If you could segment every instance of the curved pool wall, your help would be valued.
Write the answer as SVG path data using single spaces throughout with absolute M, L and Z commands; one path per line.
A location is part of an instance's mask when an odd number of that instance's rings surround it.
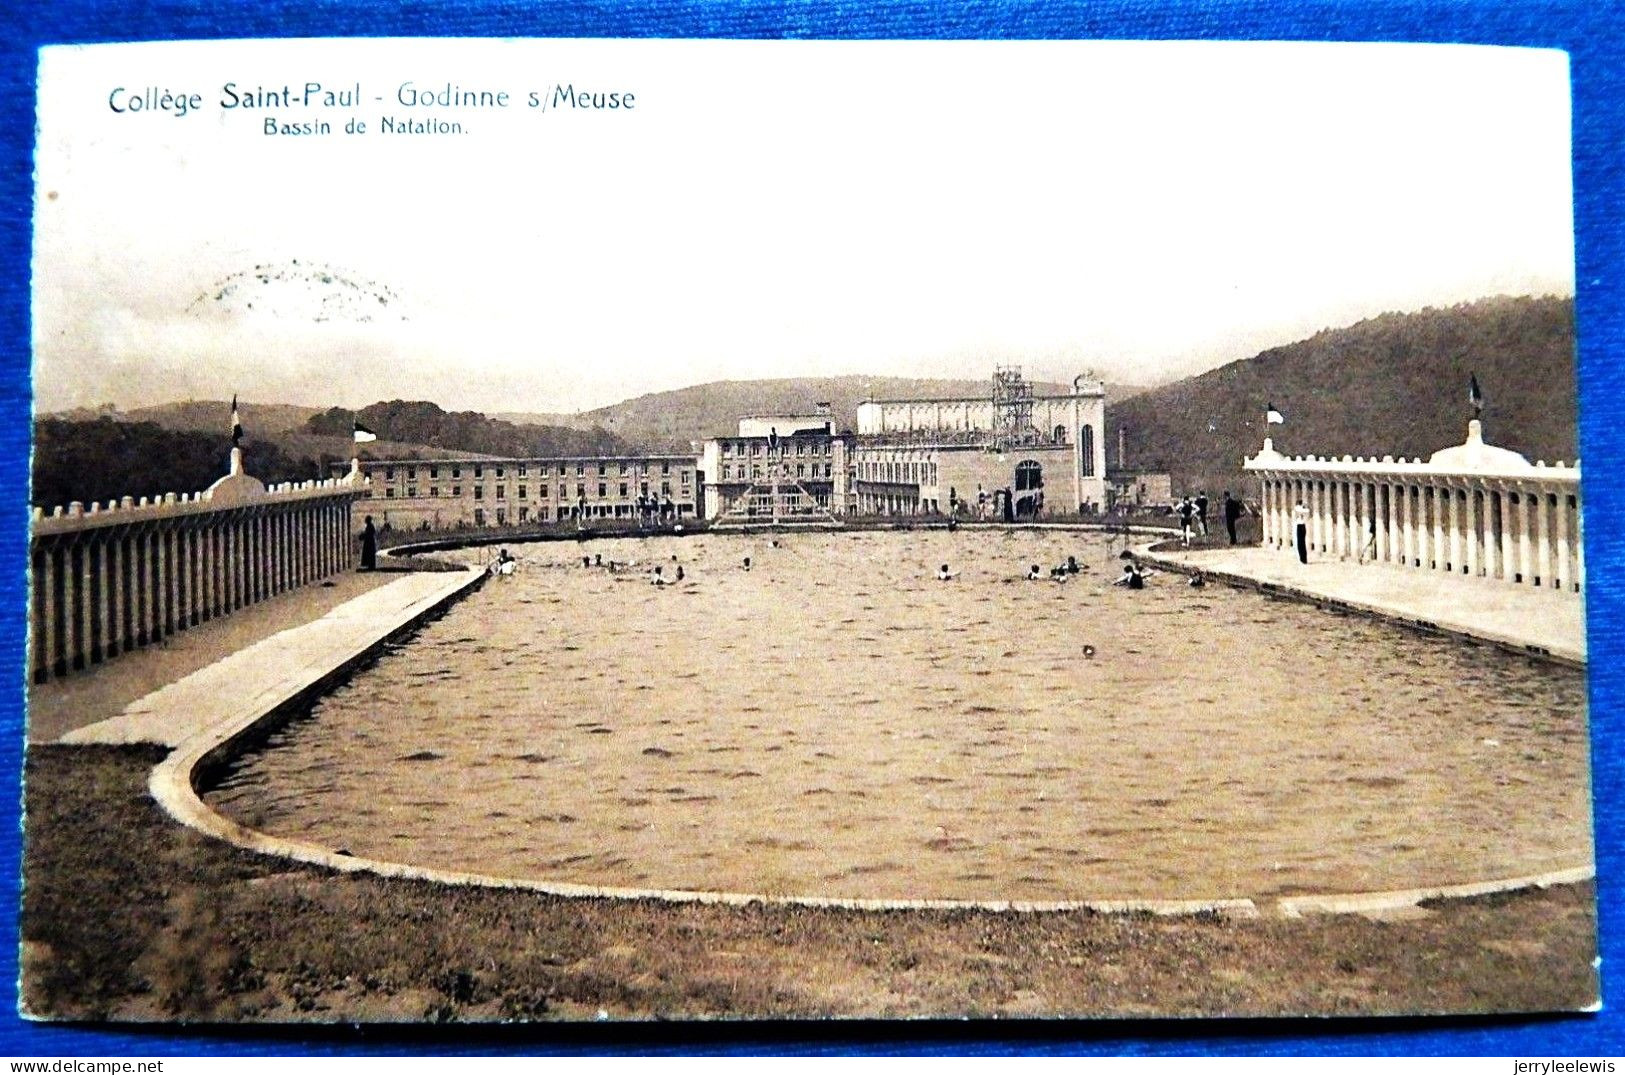
M 410 864 L 375 854 L 355 856 L 335 854 L 333 847 L 343 845 L 272 837 L 221 815 L 198 800 L 195 793 L 201 774 L 197 766 L 229 765 L 257 743 L 233 736 L 209 749 L 180 752 L 165 765 L 167 788 L 160 796 L 157 772 L 153 790 L 171 811 L 193 825 L 240 845 L 345 870 L 363 869 L 388 875 L 523 888 L 560 895 L 683 899 L 716 902 L 778 902 L 801 905 L 890 909 L 913 907 L 977 907 L 1002 910 L 1147 910 L 1165 913 L 1220 910 L 1229 913 L 1249 913 L 1255 902 L 1252 898 L 1228 896 L 1190 899 L 959 899 L 868 898 L 862 896 L 784 895 L 776 891 L 706 891 L 643 885 L 596 884 L 512 876 L 500 871 L 436 868 Z M 1288 914 L 1304 911 L 1374 910 L 1456 895 L 1472 895 L 1530 885 L 1578 881 L 1590 876 L 1589 856 L 1570 859 L 1576 866 L 1525 875 L 1456 884 L 1413 885 L 1391 891 L 1357 892 L 1351 895 L 1293 894 L 1260 900 Z M 175 775 L 185 770 L 185 795 L 176 794 Z M 492 543 L 519 544 L 505 538 Z M 402 553 L 419 550 L 404 545 Z M 739 542 L 737 534 L 724 540 Z

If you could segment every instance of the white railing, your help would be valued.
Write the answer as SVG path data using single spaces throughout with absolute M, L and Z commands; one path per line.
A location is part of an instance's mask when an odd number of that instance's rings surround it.
M 1393 565 L 1446 575 L 1496 579 L 1512 584 L 1578 594 L 1584 590 L 1580 465 L 1531 463 L 1515 453 L 1485 444 L 1476 419 L 1464 444 L 1435 453 L 1428 459 L 1284 456 L 1270 442 L 1243 466 L 1261 479 L 1264 546 L 1296 553 L 1298 516 L 1304 518 L 1306 551 L 1313 556 Z
M 356 554 L 351 519 L 353 500 L 365 494 L 366 484 L 356 468 L 343 478 L 266 486 L 242 471 L 240 451 L 233 449 L 230 473 L 203 492 L 97 503 L 33 510 L 30 556 L 30 669 L 37 683 L 94 665 L 271 596 L 351 568 Z

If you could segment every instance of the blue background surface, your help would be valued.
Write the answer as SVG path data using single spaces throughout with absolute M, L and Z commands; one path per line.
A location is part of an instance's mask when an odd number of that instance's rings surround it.
M 1101 1 L 1032 3 L 663 3 L 656 0 L 538 4 L 469 1 L 462 4 L 290 2 L 247 4 L 85 2 L 0 4 L 0 334 L 0 481 L 11 509 L 0 532 L 0 663 L 13 669 L 0 693 L 0 771 L 20 790 L 24 697 L 29 392 L 29 304 L 35 51 L 42 44 L 139 40 L 346 36 L 1248 39 L 1447 42 L 1560 48 L 1570 52 L 1573 83 L 1580 381 L 1600 923 L 1605 1001 L 1621 994 L 1611 966 L 1620 947 L 1622 861 L 1617 826 L 1623 750 L 1615 744 L 1625 683 L 1621 665 L 1625 526 L 1625 486 L 1617 478 L 1625 434 L 1615 427 L 1625 373 L 1614 360 L 1625 332 L 1621 305 L 1625 51 L 1619 7 L 1604 0 L 1576 3 L 1439 0 L 1432 2 Z M 1343 1054 L 1560 1055 L 1625 1053 L 1625 1021 L 1607 1006 L 1597 1015 L 1485 1020 L 1301 1020 L 1265 1022 L 831 1023 L 498 1028 L 477 1033 L 345 1028 L 254 1031 L 103 1028 L 29 1024 L 15 1015 L 17 889 L 1 886 L 0 1053 L 11 1055 L 117 1055 L 433 1053 L 733 1053 Z M 20 792 L 0 829 L 0 877 L 20 876 Z

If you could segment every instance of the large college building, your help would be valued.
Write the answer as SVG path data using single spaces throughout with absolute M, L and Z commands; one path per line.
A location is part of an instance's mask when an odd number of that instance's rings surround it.
M 791 520 L 847 514 L 849 507 L 849 458 L 852 435 L 834 432 L 833 420 L 827 406 L 816 412 L 752 415 L 739 418 L 736 436 L 709 439 L 698 446 L 698 467 L 703 476 L 702 498 L 705 518 L 714 519 L 730 516 L 750 521 Z
M 995 371 L 992 392 L 987 396 L 949 399 L 870 401 L 858 406 L 858 437 L 852 451 L 856 510 L 862 514 L 945 514 L 1008 521 L 1096 514 L 1107 504 L 1104 447 L 1105 392 L 1103 383 L 1084 377 L 1076 378 L 1071 394 L 1039 396 L 1016 368 L 1001 368 Z
M 699 490 L 694 457 L 685 455 L 658 456 L 394 460 L 361 461 L 360 467 L 370 484 L 369 498 L 358 509 L 394 529 L 448 529 L 463 526 L 523 526 L 577 519 L 664 520 L 691 518 L 697 515 Z
M 948 399 L 865 401 L 858 406 L 858 432 L 837 431 L 828 403 L 811 412 L 748 415 L 739 419 L 736 434 L 697 442 L 693 454 L 602 457 L 369 460 L 360 464 L 370 490 L 361 510 L 392 530 L 541 525 L 573 520 L 670 521 L 702 517 L 722 525 L 834 525 L 834 517 L 851 514 L 944 514 L 1008 521 L 1096 514 L 1109 504 L 1104 451 L 1105 390 L 1101 382 L 1079 376 L 1068 395 L 1038 395 L 1016 368 L 999 368 L 985 396 Z

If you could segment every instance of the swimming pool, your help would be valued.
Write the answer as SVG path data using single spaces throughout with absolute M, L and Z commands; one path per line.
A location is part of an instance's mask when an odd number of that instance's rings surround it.
M 1457 883 L 1582 865 L 1591 858 L 1584 672 L 1259 595 L 1158 575 L 1143 592 L 1114 587 L 1117 545 L 1080 532 L 959 530 L 599 540 L 514 546 L 519 572 L 489 583 L 276 734 L 205 796 L 241 824 L 361 855 L 448 869 L 590 884 L 858 897 L 991 899 L 1204 898 L 1352 891 Z M 1070 555 L 1090 568 L 1065 584 L 1019 578 Z M 681 586 L 649 586 L 647 568 L 686 573 Z M 639 561 L 625 573 L 582 565 L 582 557 Z M 933 577 L 942 562 L 962 573 L 951 583 Z M 453 554 L 480 562 L 490 549 Z

